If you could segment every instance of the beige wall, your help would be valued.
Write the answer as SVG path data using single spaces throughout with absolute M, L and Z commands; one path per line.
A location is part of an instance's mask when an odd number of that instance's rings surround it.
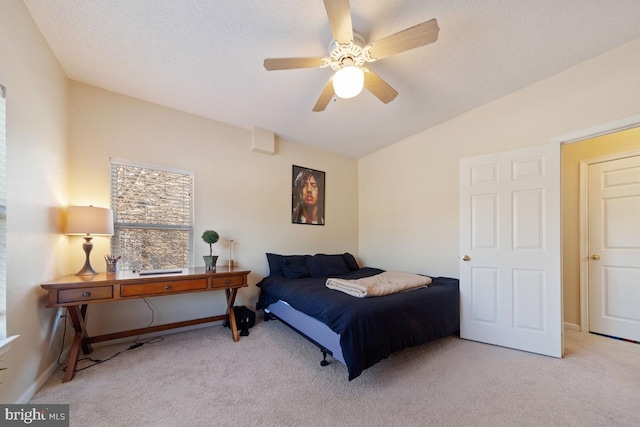
M 562 145 L 562 183 L 563 205 L 562 209 L 563 275 L 564 312 L 565 322 L 575 325 L 580 325 L 580 201 L 579 195 L 580 185 L 580 161 L 597 158 L 617 153 L 629 152 L 640 149 L 640 127 L 574 143 Z
M 61 340 L 61 331 L 56 310 L 44 308 L 45 298 L 38 284 L 68 271 L 67 239 L 59 234 L 58 208 L 66 203 L 67 79 L 20 0 L 7 0 L 2 2 L 0 17 L 0 83 L 7 88 L 7 334 L 21 337 L 12 343 L 10 351 L 1 357 L 0 365 L 9 369 L 0 372 L 0 403 L 12 403 L 28 397 L 36 390 L 38 381 L 47 380 L 48 368 L 57 367 L 55 363 Z
M 474 110 L 433 128 L 408 138 L 359 160 L 359 200 L 360 257 L 365 264 L 437 275 L 458 276 L 459 217 L 458 166 L 461 158 L 546 143 L 558 137 L 637 115 L 640 110 L 640 40 L 636 40 L 564 72 Z M 579 302 L 573 289 L 564 296 L 565 322 L 578 323 L 575 308 Z
M 69 159 L 70 203 L 110 206 L 110 180 L 109 157 L 194 171 L 195 177 L 195 266 L 204 266 L 202 255 L 208 254 L 208 246 L 199 238 L 203 231 L 210 228 L 220 232 L 221 239 L 213 248 L 221 264 L 228 258 L 227 239 L 234 238 L 236 259 L 240 266 L 251 270 L 250 287 L 240 290 L 238 300 L 242 304 L 255 305 L 258 293 L 255 283 L 268 273 L 265 252 L 290 253 L 333 253 L 349 251 L 357 255 L 357 160 L 278 139 L 276 155 L 251 152 L 251 131 L 184 113 L 72 81 L 70 93 L 70 154 Z M 291 177 L 293 164 L 326 171 L 326 226 L 291 225 Z M 211 307 L 220 312 L 224 311 L 224 292 L 150 299 L 156 309 L 155 320 L 157 324 L 211 315 Z M 142 300 L 92 306 L 91 330 L 94 334 L 144 326 L 151 320 L 151 314 Z M 108 239 L 96 237 L 93 258 L 96 269 L 104 271 L 103 255 L 109 252 Z M 82 267 L 84 254 L 80 248 L 82 238 L 71 238 L 73 270 Z

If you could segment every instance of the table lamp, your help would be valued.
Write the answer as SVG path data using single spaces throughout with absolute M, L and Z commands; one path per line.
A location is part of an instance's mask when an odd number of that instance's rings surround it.
M 94 235 L 106 235 L 110 236 L 114 234 L 113 219 L 113 213 L 111 209 L 88 206 L 69 206 L 67 210 L 66 235 L 82 235 L 85 240 L 83 244 L 83 249 L 86 255 L 85 263 L 81 270 L 76 275 L 81 276 L 98 274 L 91 265 L 90 259 L 90 255 L 93 245 L 91 241 Z

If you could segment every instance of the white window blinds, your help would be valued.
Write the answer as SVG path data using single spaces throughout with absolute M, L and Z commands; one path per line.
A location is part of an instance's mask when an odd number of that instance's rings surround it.
M 193 229 L 193 172 L 184 171 L 141 164 L 118 159 L 111 159 L 111 202 L 114 215 L 114 235 L 111 241 L 112 255 L 121 255 L 120 268 L 124 270 L 140 270 L 164 268 L 184 268 L 192 265 Z

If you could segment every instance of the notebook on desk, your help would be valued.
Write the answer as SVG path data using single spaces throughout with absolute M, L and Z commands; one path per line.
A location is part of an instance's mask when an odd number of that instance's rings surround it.
M 165 274 L 175 274 L 182 273 L 184 269 L 179 269 L 173 268 L 175 269 L 159 269 L 141 270 L 139 273 L 140 276 L 150 275 Z

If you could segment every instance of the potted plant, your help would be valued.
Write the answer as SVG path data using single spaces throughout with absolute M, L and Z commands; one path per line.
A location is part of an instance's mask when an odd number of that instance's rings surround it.
M 215 266 L 217 261 L 218 256 L 213 256 L 212 251 L 212 247 L 219 239 L 219 235 L 216 231 L 212 230 L 205 230 L 201 237 L 205 243 L 209 244 L 210 250 L 210 254 L 207 256 L 203 256 L 205 264 L 207 270 L 215 270 Z

